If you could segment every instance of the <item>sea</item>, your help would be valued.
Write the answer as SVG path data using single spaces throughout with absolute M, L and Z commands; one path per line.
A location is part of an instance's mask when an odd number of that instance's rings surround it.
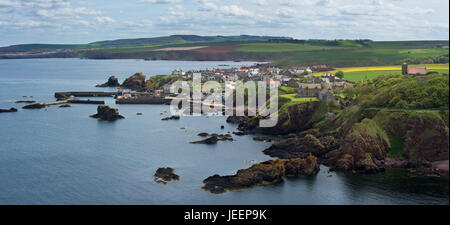
M 63 204 L 88 205 L 175 205 L 179 204 L 272 205 L 369 205 L 392 204 L 412 205 L 433 204 L 448 204 L 448 177 L 426 177 L 414 175 L 405 170 L 395 169 L 373 175 L 336 172 L 331 172 L 324 165 L 316 176 L 310 177 L 286 178 L 281 183 L 219 194 L 213 194 L 202 189 L 204 179 L 215 174 L 231 175 L 256 163 L 274 159 L 262 153 L 271 143 L 253 141 L 253 136 L 233 136 L 234 141 L 226 141 L 213 145 L 193 145 L 188 142 L 200 140 L 197 134 L 203 132 L 222 134 L 235 131 L 236 125 L 226 124 L 226 117 L 218 116 L 183 117 L 178 121 L 162 121 L 161 118 L 169 116 L 169 105 L 116 105 L 113 98 L 94 98 L 98 100 L 105 100 L 107 105 L 118 109 L 125 119 L 112 122 L 104 122 L 88 117 L 96 112 L 97 105 L 72 104 L 71 108 L 60 108 L 56 106 L 30 110 L 22 109 L 23 104 L 14 103 L 18 100 L 33 100 L 39 102 L 55 101 L 54 93 L 65 91 L 117 91 L 112 88 L 96 88 L 95 85 L 106 82 L 108 77 L 114 75 L 122 82 L 127 77 L 141 71 L 148 76 L 170 74 L 174 69 L 191 70 L 211 68 L 227 68 L 253 65 L 258 62 L 218 62 L 119 60 L 58 59 L 9 59 L 0 61 L 0 108 L 17 107 L 18 113 L 0 113 L 0 204 L 13 205 L 59 205 Z M 153 175 L 159 167 L 173 167 L 181 180 L 163 184 L 155 182 Z

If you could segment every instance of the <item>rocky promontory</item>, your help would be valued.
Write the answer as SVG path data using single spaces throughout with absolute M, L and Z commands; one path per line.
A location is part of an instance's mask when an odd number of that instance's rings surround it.
M 95 118 L 106 121 L 114 121 L 119 119 L 123 119 L 126 118 L 119 114 L 118 109 L 112 108 L 111 108 L 108 106 L 98 106 L 97 110 L 97 114 L 92 115 L 89 117 Z
M 253 187 L 254 186 L 270 184 L 281 182 L 283 176 L 311 176 L 317 174 L 320 168 L 316 157 L 311 155 L 304 159 L 299 158 L 287 160 L 280 160 L 280 159 L 268 161 L 254 165 L 249 168 L 240 170 L 235 175 L 225 176 L 215 175 L 205 179 L 203 189 L 211 192 L 217 194 L 223 193 L 227 191 Z
M 141 72 L 139 72 L 129 77 L 122 83 L 121 87 L 132 90 L 140 90 L 145 89 L 146 76 Z
M 120 85 L 119 81 L 118 80 L 115 76 L 111 76 L 106 83 L 102 84 L 96 85 L 96 87 L 119 87 Z

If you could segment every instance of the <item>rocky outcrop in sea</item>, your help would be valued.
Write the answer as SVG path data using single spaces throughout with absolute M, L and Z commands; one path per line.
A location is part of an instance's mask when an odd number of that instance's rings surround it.
M 97 110 L 97 114 L 92 115 L 89 117 L 95 118 L 106 121 L 114 121 L 119 119 L 123 119 L 126 118 L 119 114 L 118 109 L 112 108 L 111 108 L 108 106 L 98 106 Z
M 16 112 L 19 111 L 15 108 L 12 108 L 8 109 L 0 109 L 0 113 Z
M 173 168 L 168 167 L 166 168 L 158 168 L 154 175 L 155 179 L 156 182 L 161 183 L 166 183 L 175 180 L 179 180 L 179 175 L 175 174 Z
M 96 87 L 119 87 L 120 85 L 119 81 L 118 80 L 115 76 L 111 76 L 106 83 L 102 84 L 96 85 Z
M 209 177 L 203 181 L 204 183 L 203 189 L 211 192 L 217 194 L 223 193 L 227 191 L 253 187 L 254 186 L 277 183 L 282 181 L 283 176 L 311 176 L 317 174 L 320 169 L 316 156 L 311 155 L 303 159 L 300 158 L 287 160 L 280 160 L 280 159 L 268 161 L 253 165 L 249 168 L 240 170 L 234 175 L 225 176 L 215 175 Z

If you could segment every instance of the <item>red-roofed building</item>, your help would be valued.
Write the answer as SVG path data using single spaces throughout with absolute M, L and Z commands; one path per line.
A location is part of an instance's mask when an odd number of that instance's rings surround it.
M 408 74 L 413 75 L 419 74 L 420 75 L 426 75 L 428 73 L 426 68 L 408 68 Z
M 412 75 L 426 75 L 428 72 L 426 68 L 409 68 L 407 63 L 403 63 L 402 66 L 402 74 L 405 75 L 407 74 Z

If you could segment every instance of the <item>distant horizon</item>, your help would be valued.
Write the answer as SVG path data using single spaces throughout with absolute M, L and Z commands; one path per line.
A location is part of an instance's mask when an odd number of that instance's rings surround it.
M 177 35 L 186 36 L 184 35 L 190 36 L 213 37 L 221 36 L 225 37 L 234 36 L 254 36 L 277 37 L 281 37 L 276 35 L 254 35 L 250 34 L 230 35 L 208 35 L 186 34 L 171 34 L 173 35 L 161 36 L 138 37 L 132 38 L 121 38 L 101 40 L 89 41 L 91 42 L 71 43 L 68 42 L 64 43 L 52 43 L 36 42 L 22 43 L 18 43 L 6 45 L 0 45 L 0 47 L 5 47 L 21 45 L 31 45 L 35 44 L 50 45 L 75 45 L 90 44 L 98 42 L 109 41 L 123 40 L 142 39 L 158 38 L 162 37 L 179 36 Z M 287 36 L 282 36 L 286 38 L 291 38 L 295 40 L 323 40 L 327 41 L 338 40 L 354 40 L 367 39 L 376 42 L 392 42 L 425 41 L 450 41 L 449 39 L 427 39 L 395 40 L 376 40 L 365 38 L 334 38 L 330 39 L 310 38 L 303 39 Z M 198 42 L 201 43 L 201 41 Z

